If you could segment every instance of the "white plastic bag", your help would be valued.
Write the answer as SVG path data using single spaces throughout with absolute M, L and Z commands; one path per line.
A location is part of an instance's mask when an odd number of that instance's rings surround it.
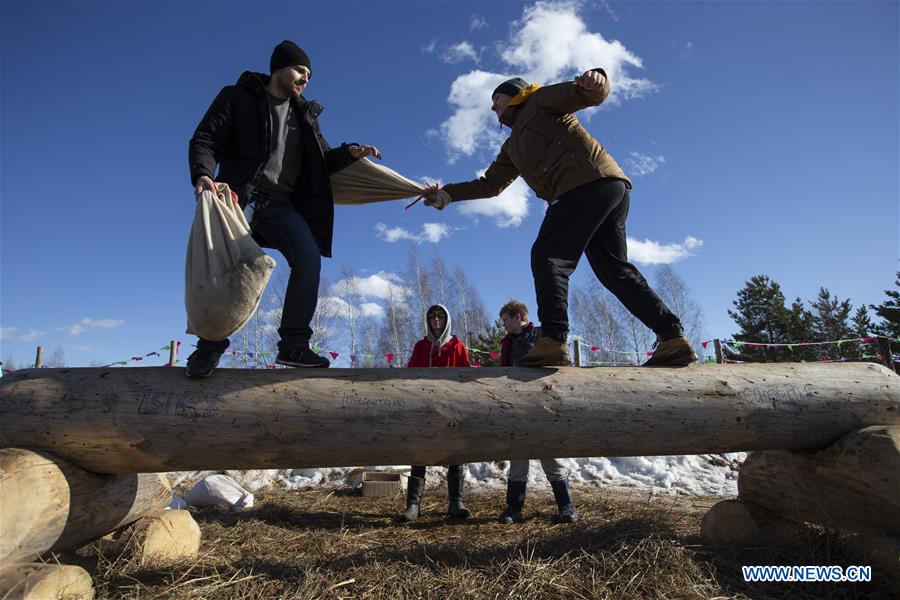
M 196 207 L 194 220 L 188 244 L 185 274 L 185 304 L 187 312 L 187 333 L 212 341 L 223 340 L 239 329 L 250 319 L 257 308 L 276 261 L 264 253 L 251 236 L 249 225 L 236 202 L 236 197 L 225 184 L 218 184 L 218 194 L 203 190 Z
M 217 474 L 211 475 L 196 483 L 186 495 L 185 499 L 189 505 L 197 506 L 223 505 L 235 513 L 252 507 L 254 502 L 254 495 L 243 488 L 232 478 L 226 475 Z

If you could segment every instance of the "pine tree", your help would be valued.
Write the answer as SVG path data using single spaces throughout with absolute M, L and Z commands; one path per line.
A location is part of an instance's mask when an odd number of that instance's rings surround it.
M 506 335 L 506 331 L 499 319 L 491 323 L 484 325 L 482 332 L 478 333 L 475 339 L 475 348 L 488 353 L 496 353 L 496 358 L 492 358 L 490 354 L 486 354 L 479 352 L 470 353 L 470 361 L 476 361 L 484 367 L 495 366 L 500 366 L 500 359 L 501 341 Z
M 836 296 L 832 297 L 830 291 L 821 287 L 817 298 L 811 305 L 811 311 L 813 319 L 812 330 L 814 341 L 838 341 L 854 337 L 850 326 L 849 321 L 852 309 L 849 299 L 841 300 Z M 853 353 L 849 346 L 837 345 L 818 346 L 820 359 L 831 360 L 842 358 L 850 358 Z
M 788 315 L 784 296 L 778 284 L 765 275 L 758 275 L 751 278 L 739 292 L 737 300 L 733 301 L 736 310 L 727 312 L 741 330 L 733 337 L 737 342 L 769 344 L 787 342 L 785 332 Z M 772 362 L 787 360 L 788 353 L 783 349 L 763 348 L 739 348 L 733 357 L 738 360 L 752 362 Z
M 887 297 L 880 305 L 868 305 L 882 321 L 873 326 L 871 331 L 876 335 L 888 337 L 895 339 L 900 339 L 900 270 L 896 274 L 895 288 L 891 290 L 885 290 L 884 292 Z
M 813 317 L 800 298 L 796 298 L 788 311 L 785 329 L 785 338 L 784 343 L 813 341 Z M 795 346 L 787 348 L 787 354 L 785 360 L 792 362 L 799 362 L 816 360 L 817 354 L 814 346 Z

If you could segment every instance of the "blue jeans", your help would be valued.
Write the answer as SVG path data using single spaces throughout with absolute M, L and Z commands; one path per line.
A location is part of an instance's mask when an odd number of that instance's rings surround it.
M 253 208 L 251 226 L 254 236 L 265 241 L 264 247 L 277 249 L 285 258 L 291 270 L 286 290 L 281 322 L 278 332 L 280 337 L 277 349 L 284 350 L 300 347 L 308 347 L 312 332 L 310 325 L 317 306 L 321 264 L 321 257 L 318 245 L 306 221 L 293 205 L 288 195 L 258 195 L 253 196 L 250 204 Z M 197 348 L 222 352 L 229 346 L 228 340 L 211 341 L 199 338 Z

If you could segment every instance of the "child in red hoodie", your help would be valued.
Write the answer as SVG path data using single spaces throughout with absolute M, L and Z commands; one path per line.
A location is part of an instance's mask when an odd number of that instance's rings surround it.
M 426 336 L 415 345 L 408 367 L 470 367 L 467 350 L 464 344 L 455 336 L 451 335 L 451 321 L 448 310 L 442 305 L 438 304 L 430 307 L 426 312 Z M 449 506 L 448 514 L 460 518 L 467 518 L 472 514 L 462 501 L 462 492 L 464 477 L 463 465 L 449 465 L 447 478 Z M 401 514 L 401 520 L 412 521 L 418 518 L 420 504 L 425 482 L 426 467 L 413 465 L 407 486 L 407 503 L 405 512 Z

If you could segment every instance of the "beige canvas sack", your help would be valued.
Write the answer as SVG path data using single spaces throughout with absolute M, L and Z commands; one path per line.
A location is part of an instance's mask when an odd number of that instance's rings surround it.
M 351 204 L 361 204 L 406 198 L 419 195 L 425 190 L 424 186 L 384 166 L 363 158 L 330 176 L 335 203 L 344 205 Z
M 276 264 L 273 258 L 265 254 L 251 236 L 249 224 L 235 201 L 236 197 L 226 184 L 218 184 L 218 194 L 204 190 L 197 202 L 193 224 L 188 243 L 185 273 L 185 303 L 187 314 L 187 332 L 211 341 L 223 340 L 245 325 L 259 305 L 263 291 Z

